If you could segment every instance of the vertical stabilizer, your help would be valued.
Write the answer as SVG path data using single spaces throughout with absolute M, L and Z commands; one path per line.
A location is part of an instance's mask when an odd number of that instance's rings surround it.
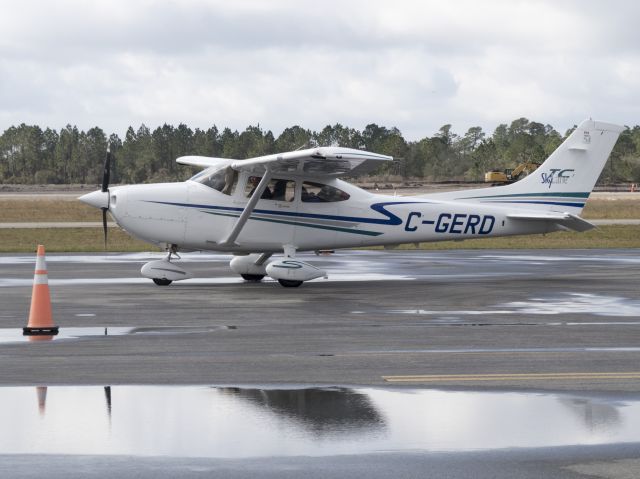
M 516 183 L 497 187 L 460 191 L 454 194 L 432 195 L 440 199 L 450 199 L 515 206 L 519 209 L 529 209 L 580 214 L 602 171 L 619 135 L 624 130 L 622 126 L 591 120 L 585 120 L 577 128 L 548 158 L 537 170 Z

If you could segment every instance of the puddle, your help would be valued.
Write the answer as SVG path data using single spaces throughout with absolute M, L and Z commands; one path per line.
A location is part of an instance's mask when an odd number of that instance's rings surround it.
M 4 328 L 0 329 L 0 343 L 27 342 L 49 341 L 55 339 L 63 339 L 78 338 L 86 336 L 106 336 L 105 329 L 109 336 L 123 335 L 131 332 L 132 328 L 128 327 L 111 327 L 107 328 L 103 327 L 60 327 L 58 335 L 44 335 L 24 336 L 21 328 Z
M 184 334 L 198 334 L 221 330 L 232 330 L 237 329 L 237 326 L 230 325 L 226 326 L 184 327 L 87 327 L 60 327 L 58 335 L 42 335 L 24 336 L 21 328 L 0 328 L 0 344 L 4 343 L 27 342 L 38 342 L 65 339 L 76 339 L 84 337 L 134 335 L 161 335 Z
M 79 454 L 239 458 L 285 456 L 322 456 L 346 454 L 363 454 L 384 451 L 460 451 L 640 442 L 640 398 L 622 401 L 558 394 L 461 392 L 411 389 L 271 389 L 156 386 L 68 387 L 0 387 L 0 450 L 4 454 Z
M 513 309 L 516 313 L 527 314 L 550 315 L 579 314 L 589 314 L 601 316 L 636 317 L 640 316 L 640 301 L 619 297 L 594 294 L 571 293 L 564 295 L 546 298 L 533 298 L 528 301 L 512 302 L 502 305 Z
M 482 310 L 439 310 L 417 309 L 388 310 L 383 312 L 391 314 L 403 314 L 433 316 L 440 316 L 440 320 L 451 317 L 453 323 L 459 319 L 450 316 L 487 316 L 523 314 L 534 315 L 562 315 L 573 314 L 618 317 L 640 317 L 640 300 L 631 299 L 623 297 L 580 293 L 568 293 L 542 298 L 530 298 L 529 300 L 504 303 Z M 565 322 L 561 323 L 544 323 L 548 325 L 579 325 L 584 323 Z M 380 313 L 380 311 L 371 312 L 363 311 L 351 311 L 352 314 Z M 593 322 L 585 324 L 598 325 L 603 325 L 612 323 Z M 637 324 L 626 322 L 620 322 L 614 324 Z
M 567 254 L 559 255 L 550 255 L 539 252 L 536 254 L 520 254 L 516 253 L 508 254 L 486 254 L 477 256 L 479 258 L 501 262 L 520 263 L 529 264 L 532 262 L 537 262 L 540 264 L 545 264 L 551 262 L 556 262 L 605 263 L 614 262 L 624 264 L 640 264 L 640 258 L 636 255 L 631 256 L 617 255 L 615 253 L 600 257 L 595 255 L 572 254 L 572 251 L 567 251 Z M 607 253 L 611 253 L 609 250 Z

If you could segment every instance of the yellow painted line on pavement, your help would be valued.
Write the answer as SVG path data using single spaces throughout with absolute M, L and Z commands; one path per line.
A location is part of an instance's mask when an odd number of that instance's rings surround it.
M 571 372 L 567 373 L 523 373 L 467 374 L 441 375 L 414 375 L 382 376 L 383 380 L 387 382 L 448 382 L 471 381 L 527 381 L 550 380 L 604 380 L 627 379 L 640 379 L 640 372 Z
M 591 353 L 627 354 L 634 353 L 639 354 L 640 350 L 630 350 L 626 348 L 617 349 L 586 349 L 564 350 L 526 350 L 488 351 L 475 351 L 471 350 L 467 351 L 447 350 L 417 350 L 395 351 L 364 351 L 337 353 L 336 356 L 347 357 L 369 356 L 376 355 L 419 355 L 423 354 L 434 355 L 460 355 L 465 356 L 474 355 L 479 356 L 483 355 L 488 356 L 500 356 L 531 355 L 544 355 L 548 356 L 557 355 L 565 355 Z

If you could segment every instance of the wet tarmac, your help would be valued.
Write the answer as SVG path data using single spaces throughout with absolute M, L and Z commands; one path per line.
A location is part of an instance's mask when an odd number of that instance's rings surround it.
M 48 341 L 28 342 L 18 336 L 28 314 L 34 258 L 26 255 L 0 255 L 0 401 L 4 427 L 0 432 L 0 476 L 33 477 L 45 467 L 49 477 L 85 477 L 82 471 L 126 477 L 309 477 L 577 477 L 636 477 L 640 475 L 640 254 L 635 250 L 555 251 L 457 251 L 453 252 L 349 251 L 326 257 L 304 256 L 306 260 L 329 271 L 329 279 L 310 282 L 297 289 L 281 288 L 276 282 L 245 283 L 228 271 L 228 255 L 183 254 L 182 266 L 196 274 L 195 279 L 159 288 L 138 275 L 141 265 L 159 254 L 47 255 L 55 321 L 61 334 Z M 39 406 L 46 385 L 46 406 Z
M 27 344 L 18 337 L 28 314 L 34 259 L 31 255 L 0 255 L 0 340 L 9 342 L 0 345 L 0 385 L 67 384 L 241 384 L 402 385 L 401 378 L 412 377 L 406 385 L 432 384 L 439 374 L 438 387 L 461 387 L 640 392 L 640 255 L 637 250 L 548 250 L 540 251 L 346 251 L 327 256 L 304 255 L 305 259 L 328 270 L 329 280 L 315 280 L 297 288 L 282 288 L 275 282 L 245 283 L 228 269 L 229 255 L 185 254 L 180 264 L 195 274 L 196 278 L 161 288 L 139 275 L 140 266 L 160 254 L 47 255 L 55 323 L 60 327 L 60 335 L 53 340 Z M 539 378 L 556 373 L 567 375 L 545 382 Z

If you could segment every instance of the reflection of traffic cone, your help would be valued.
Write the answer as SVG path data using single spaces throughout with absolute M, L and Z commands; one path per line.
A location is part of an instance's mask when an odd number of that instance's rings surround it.
M 109 423 L 111 424 L 112 407 L 111 386 L 104 386 L 104 390 L 107 408 L 108 417 L 109 419 Z
M 45 250 L 43 245 L 39 245 L 37 251 L 37 255 L 31 303 L 29 318 L 27 327 L 23 327 L 23 334 L 31 336 L 34 335 L 54 335 L 58 334 L 58 327 L 53 325 L 52 314 L 45 257 Z
M 44 417 L 46 410 L 46 405 L 47 387 L 43 386 L 38 386 L 40 387 L 36 387 L 36 390 L 38 402 L 38 406 L 39 412 L 41 417 Z

